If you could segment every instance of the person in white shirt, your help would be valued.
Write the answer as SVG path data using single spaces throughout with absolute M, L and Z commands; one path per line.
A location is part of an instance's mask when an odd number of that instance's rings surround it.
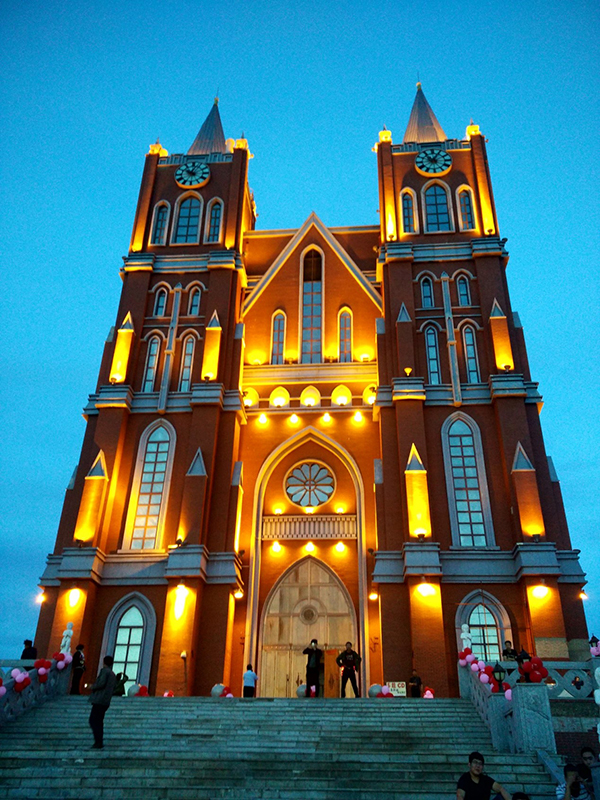
M 247 665 L 247 671 L 243 675 L 243 698 L 251 698 L 255 696 L 256 683 L 258 679 L 257 674 L 253 671 L 251 663 Z
M 556 800 L 574 800 L 578 797 L 578 800 L 590 800 L 590 795 L 587 790 L 584 783 L 580 779 L 577 767 L 572 764 L 567 764 L 564 768 L 565 782 L 556 787 Z

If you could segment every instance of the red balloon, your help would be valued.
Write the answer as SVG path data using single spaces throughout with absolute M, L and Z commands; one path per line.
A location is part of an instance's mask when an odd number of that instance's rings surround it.
M 494 682 L 492 685 L 491 689 L 492 693 L 498 693 L 499 691 L 499 686 L 497 682 Z
M 519 666 L 518 669 L 519 674 L 524 677 L 525 673 L 523 669 L 522 666 Z
M 484 669 L 484 670 L 482 671 L 491 676 L 493 673 L 493 668 L 491 665 L 487 665 Z
M 503 682 L 502 687 L 505 692 L 511 688 L 509 683 L 505 682 Z
M 39 683 L 43 683 L 47 682 L 48 678 L 48 675 L 46 674 L 42 674 L 44 675 L 38 675 L 38 679 Z
M 538 668 L 542 666 L 542 659 L 536 656 L 531 659 L 531 664 L 533 665 L 534 669 L 540 669 Z
M 57 660 L 59 660 L 60 653 L 58 651 L 54 653 L 53 652 L 52 659 Z
M 25 687 L 25 685 L 24 681 L 19 683 L 15 682 L 14 687 L 13 687 L 15 691 L 20 693 Z
M 462 651 L 458 653 L 458 658 L 464 660 L 466 655 L 467 654 L 463 651 Z
M 466 648 L 465 648 L 463 652 L 464 652 L 465 656 L 468 655 L 472 654 L 472 649 L 468 647 Z
M 42 659 L 37 659 L 34 663 L 34 668 L 37 669 L 44 666 L 44 660 Z
M 394 699 L 394 695 L 390 692 L 384 697 Z
M 531 662 L 527 661 L 523 663 L 523 672 L 528 674 L 532 672 L 533 670 L 533 666 Z
M 377 693 L 376 696 L 378 698 L 382 698 L 386 696 L 381 692 Z
M 544 667 L 543 666 L 538 669 L 538 672 L 542 675 L 542 679 L 544 679 L 548 677 L 548 670 Z
M 50 660 L 46 660 L 43 662 L 43 666 L 47 669 L 50 669 L 52 665 L 52 663 Z
M 542 675 L 537 671 L 532 671 L 530 674 L 530 679 L 532 683 L 540 683 L 542 680 Z

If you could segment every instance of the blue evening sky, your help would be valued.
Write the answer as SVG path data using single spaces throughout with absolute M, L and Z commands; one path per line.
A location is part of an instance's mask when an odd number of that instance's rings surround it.
M 525 327 L 531 367 L 546 402 L 542 415 L 546 444 L 560 477 L 574 546 L 580 548 L 589 579 L 588 617 L 600 637 L 598 412 L 599 204 L 599 6 L 594 0 L 531 0 L 527 3 L 402 0 L 311 2 L 168 1 L 72 3 L 24 0 L 3 7 L 2 84 L 2 312 L 4 321 L 1 418 L 2 454 L 0 565 L 0 658 L 18 656 L 23 638 L 35 634 L 37 583 L 53 545 L 65 490 L 77 461 L 84 431 L 81 410 L 95 385 L 104 340 L 115 318 L 121 285 L 118 270 L 128 246 L 145 153 L 158 136 L 170 153 L 186 152 L 209 110 L 218 87 L 225 136 L 246 134 L 255 157 L 249 168 L 262 228 L 299 227 L 313 209 L 329 226 L 377 224 L 376 155 L 370 151 L 384 122 L 400 142 L 411 110 L 418 72 L 426 95 L 448 136 L 462 137 L 471 116 L 489 139 L 489 158 L 502 236 L 508 237 L 510 292 Z

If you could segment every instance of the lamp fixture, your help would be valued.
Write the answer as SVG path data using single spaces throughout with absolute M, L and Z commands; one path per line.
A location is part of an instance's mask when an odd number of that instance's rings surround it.
M 435 595 L 436 590 L 434 586 L 426 581 L 425 575 L 423 576 L 421 582 L 417 587 L 417 591 L 421 594 L 422 597 L 429 597 Z
M 543 599 L 547 596 L 549 592 L 549 588 L 546 584 L 545 579 L 541 579 L 540 583 L 532 588 L 532 595 L 537 599 Z

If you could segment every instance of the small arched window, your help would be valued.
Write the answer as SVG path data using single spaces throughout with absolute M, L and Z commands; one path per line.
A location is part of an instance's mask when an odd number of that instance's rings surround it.
M 351 313 L 345 309 L 339 316 L 339 362 L 352 362 L 352 320 Z
M 425 340 L 428 374 L 429 384 L 441 384 L 441 377 L 437 330 L 432 324 L 425 329 Z
M 146 444 L 141 473 L 135 475 L 139 480 L 135 502 L 135 513 L 130 521 L 131 529 L 130 549 L 134 550 L 153 549 L 157 547 L 160 527 L 164 513 L 168 484 L 169 451 L 171 440 L 168 430 L 161 424 L 148 437 Z
M 201 206 L 199 199 L 192 196 L 183 200 L 179 206 L 177 217 L 176 230 L 174 239 L 174 243 L 198 243 L 198 235 Z
M 150 392 L 154 391 L 154 387 L 158 364 L 160 348 L 160 338 L 154 335 L 148 342 L 147 354 L 142 387 L 142 392 Z
M 429 232 L 448 231 L 452 230 L 449 207 L 448 196 L 444 188 L 438 184 L 432 184 L 425 192 L 425 211 L 427 230 Z
M 272 322 L 272 341 L 271 364 L 279 365 L 284 363 L 285 333 L 285 317 L 283 313 L 279 312 L 274 315 Z
M 166 312 L 167 298 L 167 293 L 166 289 L 162 288 L 156 294 L 154 305 L 153 316 L 159 317 L 164 316 Z
M 199 288 L 194 288 L 191 292 L 189 298 L 188 315 L 194 316 L 199 314 L 200 300 L 201 296 Z
M 151 239 L 151 244 L 158 245 L 162 245 L 165 243 L 167 223 L 168 219 L 169 209 L 166 204 L 160 204 L 155 209 L 154 222 Z
M 305 254 L 303 261 L 303 301 L 302 324 L 302 342 L 301 363 L 322 363 L 322 257 L 319 251 L 312 249 Z
M 464 189 L 459 192 L 461 227 L 462 230 L 471 230 L 475 229 L 475 225 L 472 199 L 470 190 Z
M 421 281 L 421 299 L 423 308 L 434 308 L 434 302 L 433 285 L 432 280 L 428 277 L 424 277 Z
M 179 390 L 181 392 L 187 392 L 190 390 L 195 340 L 194 336 L 189 336 L 183 341 L 181 371 Z
M 139 609 L 135 606 L 131 606 L 122 616 L 117 627 L 114 657 L 113 671 L 117 673 L 121 672 L 127 675 L 128 680 L 125 686 L 126 690 L 131 686 L 138 682 L 140 669 L 142 645 L 144 634 L 144 619 Z
M 458 302 L 459 306 L 470 306 L 471 304 L 470 292 L 469 283 L 468 279 L 463 275 L 458 278 L 457 282 Z
M 211 204 L 207 224 L 207 228 L 205 240 L 206 242 L 211 243 L 219 242 L 221 237 L 221 223 L 223 207 L 221 201 L 217 200 Z
M 474 328 L 467 324 L 463 329 L 463 338 L 467 379 L 467 383 L 480 383 L 480 378 L 477 353 L 476 336 Z
M 468 622 L 472 638 L 471 649 L 478 659 L 490 663 L 494 663 L 501 660 L 501 644 L 499 627 L 497 621 L 491 611 L 484 605 L 480 603 L 471 611 Z
M 401 202 L 402 208 L 402 224 L 404 233 L 412 233 L 416 232 L 415 217 L 415 200 L 412 193 L 406 190 L 402 192 Z

